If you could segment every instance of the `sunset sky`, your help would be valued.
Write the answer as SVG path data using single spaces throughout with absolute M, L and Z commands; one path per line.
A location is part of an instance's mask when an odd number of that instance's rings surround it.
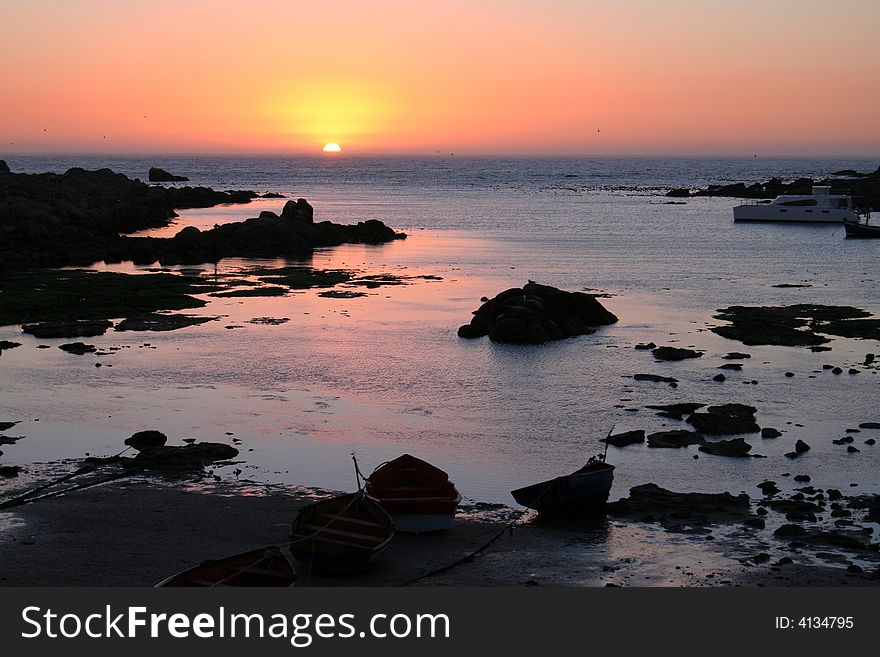
M 41 152 L 319 152 L 325 143 L 336 142 L 348 153 L 559 154 L 804 154 L 877 155 L 880 151 L 880 1 L 722 0 L 445 0 L 441 2 L 230 0 L 0 0 L 0 153 Z

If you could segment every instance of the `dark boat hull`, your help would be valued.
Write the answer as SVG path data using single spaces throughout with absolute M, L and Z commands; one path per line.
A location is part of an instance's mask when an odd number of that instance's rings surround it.
M 394 535 L 394 525 L 387 513 L 375 502 L 361 492 L 340 496 L 309 505 L 300 510 L 291 527 L 291 552 L 296 559 L 309 567 L 327 572 L 347 575 L 363 573 L 373 567 L 385 553 Z
M 609 465 L 585 473 L 580 471 L 512 491 L 512 495 L 519 504 L 536 510 L 543 514 L 577 511 L 589 512 L 602 509 L 608 498 L 613 481 L 614 466 Z
M 222 559 L 208 561 L 164 580 L 155 587 L 219 587 L 223 586 L 242 587 L 285 587 L 294 586 L 296 579 L 296 572 L 276 545 L 230 556 Z
M 845 225 L 846 237 L 853 238 L 880 238 L 880 225 L 873 225 L 862 223 L 846 222 Z

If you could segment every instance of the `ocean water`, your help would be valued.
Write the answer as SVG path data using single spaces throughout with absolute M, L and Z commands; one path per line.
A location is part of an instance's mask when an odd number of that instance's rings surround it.
M 511 503 L 509 489 L 577 468 L 602 445 L 597 441 L 610 430 L 688 428 L 686 424 L 658 417 L 645 405 L 671 402 L 746 403 L 758 407 L 758 423 L 785 431 L 776 441 L 746 436 L 762 459 L 727 459 L 685 449 L 609 448 L 608 460 L 618 466 L 612 497 L 624 496 L 630 486 L 650 481 L 678 490 L 747 492 L 757 498 L 756 484 L 770 477 L 786 488 L 784 473 L 811 475 L 813 485 L 877 492 L 878 449 L 862 444 L 874 431 L 855 433 L 858 455 L 830 442 L 861 422 L 880 419 L 877 370 L 834 376 L 821 365 L 856 366 L 880 344 L 835 337 L 826 354 L 788 347 L 747 347 L 709 332 L 715 309 L 734 304 L 822 303 L 852 305 L 880 313 L 877 240 L 845 240 L 840 226 L 734 225 L 731 212 L 735 199 L 696 198 L 673 206 L 663 195 L 668 187 L 825 175 L 837 169 L 873 170 L 879 162 L 859 159 L 673 158 L 372 158 L 368 157 L 181 157 L 7 156 L 12 171 L 62 171 L 71 166 L 110 168 L 142 179 L 151 164 L 191 177 L 193 184 L 272 191 L 309 199 L 318 219 L 349 223 L 375 217 L 409 234 L 409 239 L 379 246 L 351 245 L 316 251 L 308 264 L 376 273 L 441 276 L 442 280 L 379 288 L 363 299 L 327 299 L 312 290 L 277 298 L 213 299 L 200 313 L 221 319 L 170 333 L 114 333 L 88 340 L 100 347 L 123 346 L 113 357 L 77 356 L 35 346 L 65 342 L 32 339 L 14 327 L 0 327 L 0 338 L 23 342 L 0 360 L 0 420 L 23 420 L 8 433 L 26 437 L 4 448 L 3 462 L 28 463 L 119 451 L 123 439 L 136 430 L 157 427 L 176 439 L 240 440 L 242 478 L 333 488 L 353 489 L 352 451 L 365 471 L 407 450 L 446 469 L 468 499 Z M 487 297 L 531 279 L 566 289 L 599 291 L 620 322 L 590 335 L 530 348 L 460 340 L 454 332 Z M 284 200 L 262 199 L 246 205 L 183 211 L 174 226 L 152 234 L 172 234 L 182 227 L 240 220 L 283 205 Z M 702 359 L 661 364 L 632 345 L 644 341 L 705 349 Z M 722 385 L 711 380 L 727 351 L 746 351 L 753 356 Z M 679 387 L 632 381 L 639 372 L 676 377 Z M 795 463 L 783 457 L 799 437 L 814 448 Z M 263 316 L 291 318 L 279 326 L 252 325 L 248 320 Z M 219 268 L 248 270 L 254 261 L 225 260 Z M 778 283 L 800 283 L 810 287 L 775 288 Z

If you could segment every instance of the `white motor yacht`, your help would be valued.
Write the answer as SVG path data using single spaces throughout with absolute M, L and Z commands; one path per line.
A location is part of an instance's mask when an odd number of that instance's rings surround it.
M 829 186 L 813 186 L 811 195 L 780 195 L 772 201 L 758 201 L 734 207 L 734 221 L 811 222 L 857 222 L 860 217 L 854 208 L 851 196 L 831 194 Z

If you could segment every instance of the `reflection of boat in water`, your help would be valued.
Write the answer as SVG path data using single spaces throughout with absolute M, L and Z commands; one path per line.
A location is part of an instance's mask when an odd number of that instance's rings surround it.
M 397 530 L 402 532 L 421 533 L 449 529 L 453 523 L 457 506 L 461 499 L 460 493 L 449 479 L 447 473 L 430 464 L 407 453 L 377 467 L 368 478 L 364 489 L 366 494 L 377 502 L 391 517 Z
M 392 519 L 377 503 L 360 491 L 313 503 L 302 508 L 292 524 L 291 533 L 291 552 L 297 560 L 312 567 L 338 573 L 353 574 L 366 571 L 378 561 L 387 549 L 395 533 Z
M 589 511 L 602 509 L 608 498 L 613 481 L 614 466 L 606 463 L 603 455 L 590 459 L 586 465 L 570 474 L 518 489 L 511 492 L 515 500 L 520 504 L 546 514 L 567 511 Z
M 857 222 L 846 221 L 844 225 L 846 233 L 846 237 L 857 238 L 880 238 L 880 225 L 876 224 L 869 224 L 870 215 L 866 215 L 864 222 L 857 221 Z
M 859 217 L 850 196 L 830 193 L 830 186 L 813 186 L 811 195 L 781 195 L 771 201 L 759 201 L 733 207 L 734 221 L 823 223 L 834 222 L 857 222 Z
M 286 587 L 293 586 L 296 580 L 296 573 L 280 549 L 275 546 L 269 546 L 264 548 L 230 556 L 222 559 L 206 561 L 199 565 L 163 580 L 155 587 L 219 587 L 223 586 L 242 587 Z

